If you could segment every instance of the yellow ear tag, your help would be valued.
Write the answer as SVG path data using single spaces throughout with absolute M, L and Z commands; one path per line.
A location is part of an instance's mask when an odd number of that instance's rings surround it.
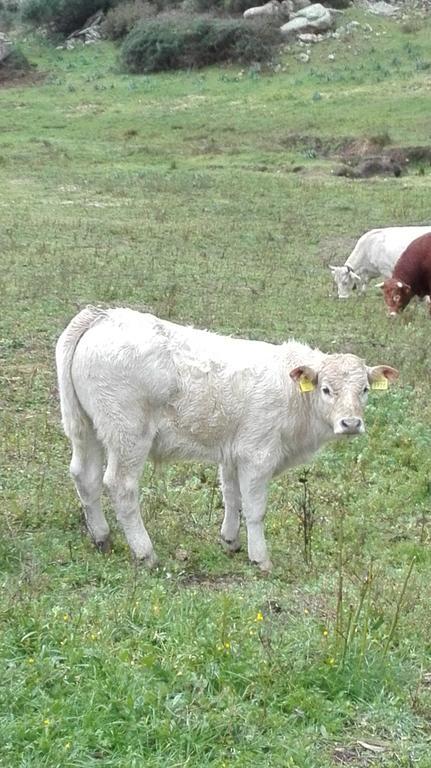
M 371 389 L 374 390 L 387 390 L 388 388 L 388 381 L 386 377 L 382 375 L 380 377 L 371 383 Z
M 316 387 L 316 386 L 309 378 L 304 375 L 302 375 L 299 380 L 299 384 L 301 392 L 306 392 L 313 391 Z

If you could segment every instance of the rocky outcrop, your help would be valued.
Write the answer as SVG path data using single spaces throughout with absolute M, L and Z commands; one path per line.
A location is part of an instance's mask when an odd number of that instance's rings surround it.
M 287 23 L 282 26 L 280 30 L 283 36 L 288 39 L 296 37 L 297 34 L 310 32 L 315 33 L 325 32 L 335 27 L 335 20 L 329 9 L 319 3 L 315 3 L 297 11 Z

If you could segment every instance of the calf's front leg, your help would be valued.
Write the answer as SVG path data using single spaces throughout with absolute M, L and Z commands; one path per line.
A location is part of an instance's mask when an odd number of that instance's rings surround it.
M 269 477 L 262 477 L 254 475 L 251 469 L 246 468 L 239 471 L 239 480 L 242 502 L 242 511 L 246 522 L 248 543 L 248 554 L 250 561 L 257 564 L 261 570 L 267 572 L 272 569 L 272 564 L 269 558 L 267 547 L 264 535 L 264 519 L 267 501 Z

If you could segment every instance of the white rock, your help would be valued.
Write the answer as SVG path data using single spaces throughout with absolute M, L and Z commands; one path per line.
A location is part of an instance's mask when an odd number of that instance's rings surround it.
M 303 43 L 315 43 L 320 41 L 324 39 L 322 35 L 318 34 L 308 33 L 303 33 L 298 35 L 298 40 L 299 40 Z
M 363 6 L 367 11 L 375 15 L 387 16 L 391 16 L 396 15 L 399 11 L 399 7 L 391 5 L 383 0 L 379 0 L 376 2 L 371 3 L 366 0 Z
M 270 1 L 263 5 L 262 6 L 252 7 L 243 12 L 243 16 L 246 20 L 248 18 L 253 18 L 261 16 L 276 16 L 281 15 L 281 11 L 280 4 L 277 0 L 268 0 Z
M 316 3 L 300 10 L 294 14 L 292 19 L 281 27 L 280 30 L 283 36 L 288 37 L 294 36 L 300 32 L 320 32 L 330 30 L 334 25 L 334 20 L 329 10 L 319 3 Z

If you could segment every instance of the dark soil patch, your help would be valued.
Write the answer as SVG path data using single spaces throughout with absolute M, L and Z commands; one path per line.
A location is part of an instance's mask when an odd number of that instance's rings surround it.
M 335 137 L 323 138 L 313 135 L 290 134 L 279 140 L 281 147 L 299 152 L 309 159 L 321 158 L 338 160 L 343 163 L 343 167 L 335 171 L 335 175 L 342 175 L 354 178 L 368 178 L 375 175 L 399 175 L 408 168 L 409 164 L 420 164 L 431 165 L 431 146 L 390 146 L 390 137 L 386 134 L 369 137 Z
M 333 171 L 334 175 L 339 176 L 344 176 L 350 178 L 369 178 L 373 176 L 393 176 L 397 177 L 401 176 L 403 168 L 400 164 L 384 156 L 378 157 L 370 157 L 353 166 L 349 165 L 344 165 L 338 168 Z
M 35 71 L 27 72 L 14 72 L 8 73 L 4 71 L 6 67 L 0 67 L 0 88 L 24 87 L 41 84 L 45 78 L 44 74 Z
M 183 587 L 187 588 L 194 587 L 199 587 L 213 591 L 224 591 L 233 587 L 242 587 L 245 580 L 243 576 L 232 574 L 224 574 L 210 575 L 207 573 L 201 573 L 198 572 L 185 574 L 179 581 L 179 584 Z
M 43 77 L 40 73 L 36 72 L 35 67 L 31 64 L 20 50 L 9 46 L 6 49 L 3 44 L 3 55 L 0 61 L 0 87 L 12 87 L 18 85 L 31 85 L 37 82 L 40 82 Z

